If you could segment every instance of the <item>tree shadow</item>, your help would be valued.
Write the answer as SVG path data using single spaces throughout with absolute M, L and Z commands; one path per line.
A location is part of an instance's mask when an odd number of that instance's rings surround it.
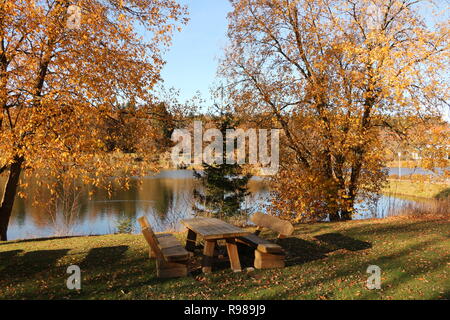
M 122 259 L 125 253 L 129 248 L 129 246 L 115 246 L 113 247 L 99 247 L 90 249 L 90 250 L 84 259 L 79 265 L 81 269 L 96 266 L 108 267 L 109 266 L 115 264 Z
M 0 263 L 4 261 L 8 262 L 9 260 L 14 258 L 19 255 L 19 254 L 23 252 L 23 250 L 12 250 L 10 251 L 0 252 Z
M 10 251 L 0 252 L 0 272 L 4 273 L 4 270 L 7 270 L 7 267 L 12 264 L 16 261 L 19 254 L 23 252 L 23 250 L 12 250 Z
M 371 243 L 363 241 L 346 236 L 339 233 L 327 233 L 329 234 L 324 234 L 316 236 L 315 235 L 315 239 L 326 243 L 331 246 L 336 247 L 336 249 L 345 249 L 351 251 L 358 251 L 368 249 L 372 247 Z
M 42 250 L 27 252 L 23 256 L 19 256 L 15 253 L 9 254 L 10 262 L 2 272 L 4 279 L 19 279 L 18 282 L 23 281 L 40 272 L 46 272 L 50 269 L 55 267 L 57 261 L 66 255 L 70 249 L 62 249 L 58 250 Z M 18 252 L 22 250 L 14 250 Z
M 331 251 L 328 248 L 317 243 L 293 237 L 292 238 L 278 239 L 277 242 L 287 253 L 286 260 L 286 266 L 296 265 L 320 259 L 326 258 L 326 254 Z

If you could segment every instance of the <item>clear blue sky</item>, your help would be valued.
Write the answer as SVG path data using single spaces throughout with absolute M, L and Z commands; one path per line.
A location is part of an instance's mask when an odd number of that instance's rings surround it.
M 180 3 L 188 5 L 190 22 L 184 26 L 182 32 L 177 32 L 174 37 L 172 46 L 164 57 L 167 62 L 162 73 L 165 88 L 175 87 L 173 88 L 180 90 L 180 100 L 183 101 L 193 97 L 197 91 L 200 91 L 203 99 L 210 101 L 210 94 L 209 90 L 216 77 L 218 63 L 218 59 L 222 56 L 223 50 L 226 44 L 227 20 L 227 13 L 231 10 L 231 6 L 228 0 L 180 0 Z

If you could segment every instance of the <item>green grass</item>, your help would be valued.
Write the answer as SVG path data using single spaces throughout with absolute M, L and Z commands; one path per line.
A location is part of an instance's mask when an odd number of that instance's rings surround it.
M 431 183 L 419 181 L 409 181 L 389 180 L 389 183 L 383 191 L 385 193 L 397 195 L 410 196 L 425 198 L 434 198 L 439 197 L 440 193 L 442 195 L 448 194 L 450 191 L 450 187 L 448 184 L 436 183 Z
M 387 219 L 298 225 L 292 237 L 279 242 L 288 252 L 287 267 L 283 269 L 259 270 L 252 272 L 233 273 L 224 262 L 212 274 L 205 276 L 198 271 L 198 262 L 193 263 L 193 276 L 176 279 L 157 279 L 155 272 L 155 261 L 148 259 L 148 247 L 141 235 L 113 235 L 44 240 L 5 242 L 0 244 L 0 299 L 446 299 L 450 298 L 450 270 L 449 266 L 450 232 L 450 222 L 445 220 L 425 220 Z M 73 264 L 80 265 L 82 272 L 82 288 L 79 292 L 66 289 L 67 267 Z M 378 265 L 382 271 L 382 290 L 369 290 L 365 287 L 368 276 L 366 272 L 368 265 Z M 273 234 L 263 233 L 263 237 L 274 238 Z M 178 234 L 182 239 L 186 234 Z

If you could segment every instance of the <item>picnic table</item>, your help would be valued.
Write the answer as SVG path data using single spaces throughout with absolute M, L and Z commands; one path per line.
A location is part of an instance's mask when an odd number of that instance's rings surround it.
M 237 227 L 215 218 L 209 218 L 202 217 L 190 219 L 180 221 L 188 230 L 188 234 L 186 244 L 186 250 L 194 252 L 197 236 L 201 236 L 205 242 L 203 252 L 202 271 L 205 273 L 210 273 L 212 268 L 212 262 L 214 254 L 214 251 L 217 240 L 225 240 L 229 259 L 230 261 L 231 269 L 236 272 L 242 271 L 236 243 L 236 238 L 248 235 L 251 233 L 238 227 Z

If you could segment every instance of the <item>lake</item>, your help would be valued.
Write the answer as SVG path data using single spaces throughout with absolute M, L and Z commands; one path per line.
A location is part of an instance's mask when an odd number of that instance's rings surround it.
M 54 236 L 108 234 L 116 232 L 118 223 L 125 218 L 135 219 L 143 215 L 147 216 L 151 224 L 156 232 L 182 230 L 179 220 L 192 217 L 193 213 L 192 208 L 193 202 L 192 195 L 196 183 L 190 170 L 169 170 L 161 172 L 157 175 L 143 178 L 141 184 L 134 181 L 129 190 L 114 190 L 111 198 L 103 191 L 98 191 L 90 198 L 85 194 L 81 194 L 77 201 L 79 205 L 74 215 L 68 217 L 59 212 L 55 215 L 49 214 L 49 210 L 41 206 L 34 205 L 31 199 L 17 199 L 15 203 L 8 232 L 8 240 Z M 361 214 L 354 219 L 375 218 L 382 218 L 393 213 L 397 209 L 416 200 L 412 199 L 402 199 L 389 196 L 382 196 L 375 207 L 370 210 L 362 208 L 360 204 Z M 270 193 L 266 182 L 262 178 L 256 177 L 250 181 L 249 186 L 252 195 L 247 198 L 243 206 L 253 211 L 262 210 L 262 206 L 270 200 Z M 135 222 L 135 233 L 140 230 Z

